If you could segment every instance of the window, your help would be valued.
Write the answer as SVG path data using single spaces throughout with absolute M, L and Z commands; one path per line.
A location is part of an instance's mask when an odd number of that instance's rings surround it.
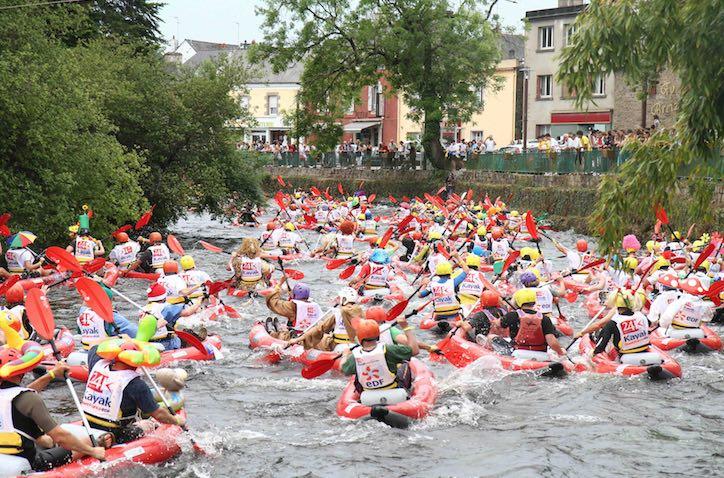
M 485 98 L 485 92 L 484 87 L 480 87 L 477 93 L 478 98 L 482 108 L 483 104 L 484 106 Z
M 484 139 L 484 132 L 482 131 L 473 131 L 471 132 L 472 136 L 472 141 L 483 141 Z
M 553 26 L 546 26 L 538 28 L 538 45 L 540 50 L 549 49 L 553 49 Z
M 572 36 L 576 33 L 578 27 L 574 24 L 564 24 L 564 46 L 570 45 Z
M 552 75 L 542 75 L 537 77 L 537 98 L 552 98 Z
M 595 77 L 593 86 L 592 91 L 593 96 L 606 96 L 605 81 L 605 75 L 599 75 Z
M 250 104 L 250 98 L 248 95 L 244 95 L 240 97 L 240 106 L 245 109 L 248 109 Z
M 375 89 L 375 106 L 376 116 L 380 117 L 384 116 L 385 108 L 385 100 L 384 95 L 383 88 L 382 84 L 378 82 L 378 83 Z
M 563 84 L 562 89 L 562 98 L 565 99 L 572 99 L 576 97 L 577 93 L 575 89 L 569 89 L 566 84 Z
M 374 111 L 375 102 L 376 96 L 375 87 L 373 86 L 368 86 L 367 88 L 368 110 L 369 112 Z
M 279 109 L 279 95 L 267 95 L 267 116 L 274 116 L 278 115 Z
M 549 124 L 539 124 L 537 125 L 536 126 L 536 137 L 539 137 L 546 134 L 550 134 L 551 130 L 551 125 Z

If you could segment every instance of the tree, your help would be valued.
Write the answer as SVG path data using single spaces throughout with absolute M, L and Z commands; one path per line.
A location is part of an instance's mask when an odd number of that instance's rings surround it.
M 578 92 L 577 101 L 579 105 L 592 98 L 592 78 L 601 73 L 622 71 L 633 88 L 644 86 L 657 73 L 667 68 L 679 76 L 681 86 L 676 127 L 673 132 L 660 131 L 645 143 L 630 143 L 624 150 L 631 153 L 631 158 L 601 182 L 598 203 L 591 219 L 601 234 L 601 244 L 605 251 L 612 252 L 618 249 L 620 238 L 628 232 L 624 229 L 632 216 L 653 217 L 652 209 L 657 205 L 677 207 L 676 190 L 692 198 L 687 213 L 694 218 L 711 217 L 713 188 L 705 177 L 722 178 L 721 150 L 724 145 L 724 69 L 722 65 L 722 45 L 720 32 L 724 30 L 724 18 L 720 0 L 683 0 L 674 2 L 667 0 L 594 0 L 575 22 L 578 28 L 570 45 L 563 50 L 558 77 L 568 88 Z M 678 178 L 684 171 L 692 177 L 685 184 Z
M 423 143 L 426 154 L 436 167 L 445 168 L 449 165 L 444 157 L 440 140 L 441 122 L 466 121 L 481 105 L 477 92 L 482 88 L 495 88 L 494 71 L 500 57 L 497 34 L 488 21 L 490 10 L 483 14 L 479 8 L 492 5 L 490 1 L 464 0 L 455 9 L 451 0 L 266 0 L 266 4 L 257 11 L 264 16 L 264 41 L 255 48 L 254 56 L 259 61 L 270 61 L 276 72 L 295 62 L 304 62 L 300 105 L 305 105 L 307 114 L 318 116 L 317 121 L 307 121 L 326 132 L 358 98 L 363 87 L 375 84 L 382 78 L 392 87 L 385 94 L 399 92 L 412 109 L 411 118 L 424 123 Z

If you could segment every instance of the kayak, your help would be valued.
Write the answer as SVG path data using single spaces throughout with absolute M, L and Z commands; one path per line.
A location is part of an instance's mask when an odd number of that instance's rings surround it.
M 599 294 L 595 293 L 591 293 L 586 296 L 584 303 L 584 307 L 586 310 L 589 317 L 592 318 L 599 314 L 604 307 L 601 303 L 599 298 Z
M 437 345 L 446 360 L 456 367 L 462 368 L 484 356 L 495 358 L 503 369 L 514 371 L 538 371 L 544 376 L 560 376 L 575 370 L 582 371 L 586 368 L 566 360 L 560 362 L 522 357 L 527 351 L 517 351 L 522 356 L 520 357 L 498 353 L 485 346 L 469 341 L 464 330 L 458 329 L 453 335 L 442 340 Z M 501 350 L 510 346 L 505 345 Z
M 159 278 L 160 274 L 156 273 L 144 273 L 144 272 L 125 270 L 127 271 L 121 271 L 120 276 L 127 279 L 141 279 L 151 281 L 155 281 Z
M 651 380 L 664 380 L 682 376 L 681 365 L 669 355 L 652 344 L 647 352 L 640 354 L 628 354 L 627 359 L 633 363 L 621 363 L 618 352 L 612 347 L 610 351 L 597 354 L 592 357 L 593 367 L 592 371 L 596 373 L 629 376 L 647 374 Z M 579 349 L 582 354 L 589 354 L 595 347 L 595 343 L 591 340 L 590 335 L 586 335 L 579 341 Z M 639 363 L 634 363 L 638 357 Z
M 437 387 L 434 382 L 434 375 L 424 363 L 412 357 L 409 363 L 413 379 L 410 395 L 405 401 L 391 405 L 363 405 L 360 401 L 361 397 L 355 386 L 355 377 L 350 378 L 339 399 L 336 406 L 337 415 L 343 419 L 356 420 L 366 418 L 374 418 L 392 426 L 403 427 L 409 425 L 410 419 L 421 419 L 427 416 L 436 400 L 438 392 Z
M 669 332 L 671 336 L 666 335 L 660 328 L 652 332 L 651 337 L 651 343 L 663 350 L 672 350 L 677 349 L 692 353 L 717 351 L 722 349 L 722 339 L 717 333 L 706 325 L 702 325 L 699 329 L 673 329 Z
M 556 328 L 561 334 L 569 337 L 573 336 L 574 332 L 573 328 L 564 316 L 560 316 L 556 317 L 551 314 L 551 321 Z
M 267 331 L 263 323 L 257 322 L 251 329 L 249 333 L 249 346 L 252 350 L 261 349 L 270 351 L 265 355 L 264 360 L 271 364 L 275 364 L 286 358 L 293 362 L 301 364 L 306 367 L 311 365 L 319 361 L 324 361 L 336 358 L 333 369 L 340 370 L 342 359 L 337 357 L 340 353 L 332 351 L 324 351 L 316 349 L 306 349 L 300 344 L 294 345 L 285 349 L 286 342 L 280 339 L 272 337 Z
M 34 288 L 39 288 L 45 285 L 51 286 L 59 283 L 71 277 L 71 273 L 67 272 L 63 273 L 59 272 L 55 272 L 47 276 L 30 278 L 20 280 L 15 284 L 20 284 L 24 290 L 28 290 Z
M 56 331 L 55 340 L 55 344 L 58 351 L 62 357 L 66 357 L 75 350 L 75 342 L 73 334 L 71 331 L 64 327 L 61 329 Z M 55 359 L 54 353 L 51 344 L 43 344 L 43 348 L 46 360 Z
M 114 446 L 106 450 L 105 461 L 102 465 L 104 471 L 127 467 L 133 462 L 151 465 L 163 463 L 179 455 L 182 451 L 179 441 L 183 433 L 182 429 L 177 425 L 159 424 L 158 428 L 144 436 L 131 442 Z M 28 473 L 29 467 L 27 460 L 6 455 L 0 455 L 0 468 L 3 472 L 7 469 L 4 464 L 6 457 L 13 461 L 18 466 L 9 469 L 14 473 L 30 476 L 40 478 L 70 478 L 92 474 L 91 467 L 98 468 L 100 462 L 92 457 L 86 457 L 56 468 L 46 472 L 34 473 Z M 85 436 L 85 430 L 79 422 L 69 425 L 61 425 L 76 436 Z M 177 414 L 185 416 L 183 409 Z M 25 468 L 21 468 L 23 461 Z M 14 464 L 9 463 L 8 468 Z

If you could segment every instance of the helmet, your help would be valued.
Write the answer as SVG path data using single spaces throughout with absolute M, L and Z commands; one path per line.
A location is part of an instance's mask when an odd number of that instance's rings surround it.
M 513 217 L 519 217 L 520 214 L 519 213 L 517 210 L 514 210 L 510 212 L 510 216 Z
M 285 230 L 289 231 L 293 231 L 296 229 L 294 224 L 291 222 L 287 222 L 284 226 Z
M 77 234 L 79 230 L 79 226 L 76 224 L 68 227 L 68 229 L 69 233 L 73 234 Z
M 369 211 L 367 211 L 364 216 L 364 218 L 368 220 L 371 219 L 372 219 L 372 213 Z
M 376 340 L 379 338 L 380 332 L 379 326 L 377 322 L 373 320 L 369 320 L 365 319 L 360 321 L 357 325 L 356 330 L 356 335 L 359 342 L 361 343 L 365 340 Z
M 436 266 L 435 272 L 437 276 L 450 275 L 452 274 L 452 264 L 448 261 L 444 260 L 439 262 Z
M 521 274 L 520 279 L 521 284 L 526 287 L 537 285 L 539 278 L 535 274 L 535 273 L 529 270 Z
M 491 290 L 486 290 L 482 292 L 480 299 L 481 302 L 484 307 L 495 307 L 499 305 L 500 301 L 500 296 L 495 292 Z
M 344 305 L 350 303 L 356 303 L 358 298 L 358 294 L 356 290 L 350 287 L 344 287 L 339 291 L 337 296 L 339 300 L 340 305 Z
M 700 252 L 705 245 L 706 244 L 702 241 L 700 240 L 696 240 L 692 243 L 691 247 L 691 251 L 694 252 Z
M 351 221 L 347 220 L 345 220 L 340 223 L 339 229 L 342 233 L 348 235 L 353 233 L 355 229 L 355 223 Z
M 303 283 L 299 282 L 294 287 L 291 294 L 292 299 L 300 300 L 304 300 L 308 299 L 310 295 L 310 291 L 309 286 Z
M 379 264 L 386 264 L 390 262 L 390 258 L 388 253 L 383 249 L 377 248 L 371 253 L 369 260 L 372 262 Z
M 641 249 L 641 245 L 635 235 L 630 234 L 623 237 L 622 245 L 623 249 L 629 252 L 635 252 Z
M 90 232 L 88 228 L 80 228 L 79 230 L 79 234 L 82 235 L 88 235 Z
M 478 256 L 482 257 L 484 254 L 484 249 L 480 246 L 474 246 L 472 250 L 472 253 Z
M 443 216 L 438 215 L 434 217 L 434 222 L 438 224 L 443 224 L 445 219 L 444 216 Z
M 466 265 L 470 267 L 480 267 L 481 261 L 480 262 L 480 257 L 474 254 L 469 254 L 466 258 Z
M 418 230 L 414 231 L 412 234 L 413 241 L 414 240 L 418 241 L 422 239 L 422 233 Z
M 21 284 L 16 283 L 6 291 L 5 296 L 7 304 L 11 304 L 22 303 L 24 300 L 24 290 Z
M 635 300 L 633 296 L 630 291 L 626 290 L 621 290 L 616 294 L 615 299 L 615 306 L 618 308 L 624 308 L 633 310 L 635 305 Z
M 192 256 L 188 255 L 185 255 L 180 258 L 180 263 L 183 270 L 187 270 L 195 268 L 195 262 Z
M 639 263 L 639 262 L 635 257 L 631 256 L 632 257 L 626 257 L 623 261 L 623 265 L 625 269 L 630 270 L 635 270 Z
M 147 291 L 147 300 L 153 302 L 163 301 L 167 298 L 167 293 L 166 289 L 163 285 L 156 282 L 151 285 Z
M 442 235 L 440 231 L 430 231 L 428 235 L 428 240 L 437 240 L 442 239 Z
M 178 272 L 178 265 L 179 264 L 174 261 L 165 261 L 163 265 L 163 270 L 164 274 L 177 274 Z
M 671 262 L 663 257 L 662 257 L 657 260 L 653 269 L 654 270 L 658 270 L 663 268 L 667 268 L 671 266 Z
M 130 239 L 127 233 L 125 232 L 119 232 L 119 233 L 115 235 L 116 241 L 121 244 L 124 243 L 128 242 Z
M 520 289 L 513 294 L 513 300 L 515 304 L 519 307 L 521 307 L 525 304 L 536 304 L 536 293 L 534 289 L 530 288 L 524 288 Z
M 153 244 L 159 243 L 162 242 L 162 236 L 159 232 L 153 231 L 149 236 L 149 241 Z
M 487 234 L 487 230 L 485 226 L 483 225 L 479 225 L 481 226 L 478 226 L 476 233 L 479 236 L 484 236 Z
M 710 269 L 711 265 L 711 263 L 707 260 L 705 260 L 699 265 L 698 270 L 704 269 L 703 270 L 708 273 Z
M 301 192 L 298 192 L 298 191 L 294 193 L 294 197 L 297 199 L 301 198 L 302 196 Z
M 270 222 L 266 224 L 266 229 L 267 231 L 271 231 L 275 230 L 278 226 L 278 224 L 274 221 L 270 221 Z
M 502 238 L 504 234 L 504 230 L 500 227 L 496 226 L 491 229 L 491 234 L 493 239 L 498 239 Z
M 587 241 L 583 239 L 579 239 L 576 243 L 576 247 L 579 252 L 586 252 L 588 249 L 588 245 Z
M 366 215 L 364 213 L 360 213 L 357 218 L 360 220 L 364 220 L 366 219 Z
M 678 231 L 673 231 L 673 233 L 671 235 L 671 239 L 674 240 L 680 240 L 681 238 L 681 233 Z
M 365 315 L 365 319 L 374 321 L 378 323 L 382 323 L 386 322 L 387 318 L 387 314 L 383 307 L 379 306 L 375 306 L 367 309 Z
M 540 253 L 535 248 L 529 247 L 523 247 L 520 251 L 520 259 L 532 261 L 530 260 L 536 260 L 540 257 Z

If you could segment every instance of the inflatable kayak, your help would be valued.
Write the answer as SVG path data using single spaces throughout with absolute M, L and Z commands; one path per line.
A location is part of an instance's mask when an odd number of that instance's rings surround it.
M 74 351 L 75 347 L 75 342 L 73 333 L 64 327 L 56 331 L 55 340 L 56 347 L 62 357 L 66 357 Z M 54 353 L 51 344 L 43 344 L 43 348 L 46 360 L 55 360 Z
M 280 339 L 272 337 L 267 331 L 265 327 L 262 323 L 257 322 L 251 329 L 249 335 L 249 345 L 252 350 L 265 349 L 270 352 L 263 357 L 266 362 L 274 364 L 286 359 L 304 366 L 309 366 L 320 360 L 327 360 L 335 358 L 334 370 L 340 370 L 341 366 L 341 358 L 336 358 L 340 354 L 333 351 L 324 351 L 316 349 L 304 349 L 303 345 L 297 344 L 285 349 L 286 342 Z
M 182 451 L 179 440 L 183 432 L 181 428 L 175 425 L 160 424 L 154 431 L 132 442 L 114 446 L 106 450 L 106 458 L 102 466 L 104 471 L 128 467 L 132 462 L 152 465 L 163 463 L 179 455 Z M 30 464 L 24 459 L 7 455 L 0 455 L 0 471 L 6 476 L 6 470 L 11 476 L 15 474 L 40 478 L 70 478 L 89 475 L 99 466 L 99 461 L 91 457 L 86 457 L 46 472 L 34 473 L 30 470 Z M 78 423 L 61 426 L 77 436 L 85 436 L 85 429 Z M 177 414 L 185 416 L 183 409 Z
M 340 418 L 354 420 L 369 418 L 373 418 L 393 426 L 402 428 L 408 426 L 411 419 L 421 419 L 427 416 L 436 400 L 438 391 L 434 381 L 434 376 L 424 363 L 412 357 L 409 363 L 413 379 L 411 390 L 406 400 L 390 405 L 382 403 L 373 404 L 376 396 L 372 395 L 366 405 L 360 402 L 361 398 L 366 399 L 356 390 L 354 377 L 350 378 L 337 403 L 336 412 Z M 390 392 L 405 394 L 405 390 L 401 389 L 380 390 L 384 394 Z M 385 403 L 385 398 L 381 396 L 379 400 Z M 379 391 L 371 391 L 373 395 Z
M 706 325 L 702 325 L 699 329 L 671 329 L 665 333 L 659 328 L 651 333 L 651 343 L 662 350 L 673 350 L 677 349 L 692 353 L 698 353 L 722 350 L 722 339 L 717 333 Z
M 34 288 L 39 288 L 45 285 L 51 286 L 59 283 L 71 277 L 71 272 L 60 273 L 62 272 L 55 272 L 47 276 L 22 279 L 16 283 L 21 285 L 24 290 L 28 290 Z
M 463 368 L 481 357 L 486 356 L 495 358 L 503 369 L 514 371 L 537 371 L 543 376 L 561 376 L 575 370 L 582 371 L 586 368 L 578 364 L 574 364 L 567 360 L 557 361 L 525 358 L 526 355 L 534 355 L 525 350 L 515 351 L 517 356 L 506 354 L 513 349 L 506 340 L 498 337 L 491 343 L 501 345 L 497 348 L 500 353 L 478 343 L 469 341 L 464 330 L 458 329 L 454 334 L 440 341 L 437 345 L 446 360 L 456 367 Z
M 156 273 L 147 273 L 136 271 L 125 270 L 120 272 L 120 277 L 128 279 L 139 279 L 151 281 L 155 281 L 159 278 L 160 274 Z
M 636 354 L 627 354 L 624 358 L 628 363 L 622 363 L 615 348 L 592 356 L 593 367 L 592 371 L 596 373 L 626 376 L 634 376 L 646 374 L 653 380 L 664 380 L 683 376 L 680 364 L 662 350 L 652 345 L 647 352 Z M 595 349 L 595 343 L 591 340 L 590 335 L 586 335 L 579 341 L 579 349 L 582 354 L 588 354 Z

